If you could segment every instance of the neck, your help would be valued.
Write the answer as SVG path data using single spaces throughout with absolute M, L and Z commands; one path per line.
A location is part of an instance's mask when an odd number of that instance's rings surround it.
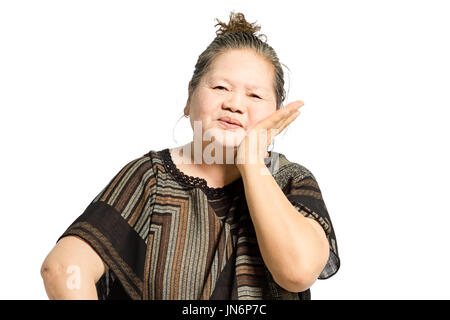
M 204 141 L 203 145 L 199 147 L 194 145 L 194 141 L 193 141 L 182 146 L 174 148 L 172 154 L 172 158 L 175 164 L 182 168 L 187 168 L 197 176 L 205 179 L 209 182 L 208 185 L 213 187 L 226 185 L 236 180 L 241 176 L 239 171 L 234 162 L 235 157 L 238 149 L 234 147 L 225 147 L 215 155 L 216 148 L 208 148 L 208 141 Z

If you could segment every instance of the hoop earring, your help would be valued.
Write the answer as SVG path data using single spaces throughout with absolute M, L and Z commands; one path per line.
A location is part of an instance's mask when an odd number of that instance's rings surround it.
M 272 146 L 272 149 L 266 151 L 271 152 L 273 150 L 274 146 L 274 141 L 272 141 L 270 145 L 269 146 L 269 147 Z
M 184 115 L 180 117 L 177 121 L 174 127 L 173 126 L 172 135 L 173 140 L 177 145 L 178 143 L 178 142 L 175 138 L 174 132 L 176 127 L 177 127 L 177 125 L 182 118 L 188 118 L 190 117 L 183 114 Z

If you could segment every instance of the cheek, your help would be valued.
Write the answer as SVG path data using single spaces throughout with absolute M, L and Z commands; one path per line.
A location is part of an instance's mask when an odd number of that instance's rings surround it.
M 202 120 L 204 124 L 204 125 L 208 125 L 210 123 L 214 121 L 217 113 L 213 110 L 206 107 L 200 110 L 198 116 L 199 116 L 199 120 Z
M 256 111 L 249 114 L 249 128 L 253 128 L 256 124 L 270 116 L 272 113 L 273 112 L 261 111 Z
M 195 108 L 193 108 L 192 117 L 196 119 L 196 120 L 209 121 L 214 118 L 214 114 L 215 115 L 214 111 L 211 107 L 211 104 L 206 103 L 196 104 Z

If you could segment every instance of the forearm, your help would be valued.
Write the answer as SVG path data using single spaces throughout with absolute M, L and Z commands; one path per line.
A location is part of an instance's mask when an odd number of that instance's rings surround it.
M 305 286 L 315 279 L 324 265 L 324 258 L 329 249 L 324 246 L 324 240 L 325 234 L 320 234 L 308 218 L 304 217 L 289 201 L 267 168 L 263 163 L 256 165 L 247 165 L 240 168 L 244 184 L 247 203 L 255 230 L 262 258 L 273 277 L 280 285 L 293 289 L 302 287 L 301 283 Z M 265 170 L 265 174 L 261 174 L 261 170 Z
M 43 279 L 46 292 L 50 300 L 98 300 L 97 292 L 94 280 L 87 276 L 81 273 L 79 279 L 74 279 L 73 277 L 78 275 L 64 272 L 61 267 L 51 266 L 53 267 L 43 267 L 41 271 L 41 275 Z

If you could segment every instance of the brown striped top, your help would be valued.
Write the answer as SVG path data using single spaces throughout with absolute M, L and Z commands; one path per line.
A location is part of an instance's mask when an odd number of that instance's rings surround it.
M 180 171 L 173 162 L 168 148 L 158 151 L 151 151 L 127 163 L 109 182 L 61 236 L 75 235 L 86 241 L 99 255 L 109 268 L 96 284 L 99 299 L 179 300 L 248 299 L 310 299 L 310 289 L 303 292 L 288 292 L 274 281 L 261 256 L 245 197 L 242 177 L 221 188 L 210 188 L 204 179 L 189 176 Z M 327 263 L 318 279 L 327 279 L 338 271 L 340 264 L 335 234 L 329 215 L 316 180 L 312 173 L 302 165 L 289 161 L 283 154 L 271 151 L 265 162 L 274 178 L 291 203 L 306 217 L 316 219 L 324 229 L 330 245 L 330 255 Z

